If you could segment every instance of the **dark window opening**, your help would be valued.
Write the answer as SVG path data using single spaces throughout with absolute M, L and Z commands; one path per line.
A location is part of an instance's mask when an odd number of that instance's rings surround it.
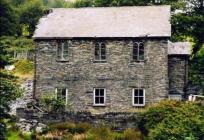
M 99 88 L 95 89 L 94 90 L 94 105 L 105 105 L 105 89 Z
M 145 104 L 145 98 L 144 89 L 133 89 L 133 105 L 136 106 L 144 106 Z

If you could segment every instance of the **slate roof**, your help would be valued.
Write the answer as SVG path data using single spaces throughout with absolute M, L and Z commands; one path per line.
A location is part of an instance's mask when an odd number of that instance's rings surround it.
M 188 42 L 179 42 L 171 43 L 173 42 L 168 42 L 168 54 L 171 55 L 190 55 L 191 53 L 190 43 Z
M 59 8 L 53 9 L 53 11 L 45 17 L 41 18 L 38 25 L 33 37 L 34 39 L 49 38 L 62 38 L 85 37 L 145 37 L 143 36 L 152 37 L 171 37 L 170 10 L 170 6 L 165 6 L 143 6 L 135 7 L 137 6 L 129 7 L 117 7 L 85 8 Z

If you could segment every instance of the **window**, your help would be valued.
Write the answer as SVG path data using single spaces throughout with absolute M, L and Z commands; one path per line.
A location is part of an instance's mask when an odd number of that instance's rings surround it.
M 144 59 L 144 43 L 140 42 L 135 42 L 133 45 L 133 60 L 136 61 L 143 61 Z
M 104 88 L 95 88 L 94 91 L 94 106 L 104 106 L 105 105 L 106 95 L 106 89 Z
M 144 106 L 145 104 L 145 93 L 144 89 L 133 89 L 132 98 L 132 102 L 133 106 Z
M 105 61 L 106 59 L 106 47 L 104 43 L 96 43 L 95 46 L 95 60 L 98 61 Z
M 58 56 L 58 60 L 64 61 L 68 61 L 69 55 L 69 47 L 67 42 L 60 42 L 58 46 L 58 51 L 57 52 Z
M 56 98 L 65 102 L 65 105 L 67 105 L 68 101 L 68 89 L 66 88 L 56 88 L 55 90 L 56 94 Z

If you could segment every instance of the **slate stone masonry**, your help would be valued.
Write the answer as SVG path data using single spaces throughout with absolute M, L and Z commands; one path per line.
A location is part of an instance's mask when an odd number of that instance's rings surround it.
M 140 40 L 145 42 L 144 49 L 145 58 L 144 62 L 134 62 L 132 59 L 132 50 L 133 42 L 139 40 L 129 39 L 81 39 L 59 40 L 36 40 L 36 58 L 35 93 L 35 98 L 39 99 L 44 94 L 50 95 L 54 93 L 56 87 L 64 87 L 68 88 L 68 101 L 72 111 L 88 111 L 96 113 L 133 111 L 138 108 L 132 106 L 132 88 L 144 88 L 146 97 L 145 99 L 146 105 L 157 102 L 160 100 L 168 97 L 169 86 L 168 69 L 167 39 L 158 38 L 158 39 L 149 38 Z M 93 106 L 93 87 L 105 87 L 107 92 L 106 101 L 106 106 L 102 107 L 97 107 Z M 105 42 L 107 50 L 107 59 L 105 63 L 99 63 L 94 61 L 94 47 L 96 41 L 101 41 Z M 57 60 L 57 49 L 59 41 L 67 41 L 70 46 L 69 51 L 69 61 L 63 62 Z
M 111 112 L 103 114 L 93 114 L 89 112 L 60 112 L 60 116 L 58 112 L 51 112 L 47 113 L 37 112 L 33 110 L 27 110 L 22 108 L 18 108 L 17 115 L 17 120 L 20 124 L 21 120 L 26 120 L 28 124 L 28 122 L 37 122 L 41 124 L 42 123 L 47 125 L 51 123 L 64 122 L 82 123 L 85 122 L 95 126 L 105 125 L 111 127 L 112 129 L 119 130 L 123 130 L 127 128 L 138 128 L 139 117 L 139 113 L 134 113 L 120 112 L 114 113 L 116 112 Z
M 169 55 L 168 61 L 169 77 L 169 94 L 175 94 L 180 95 L 184 98 L 186 98 L 187 87 L 188 71 L 188 62 L 189 56 L 187 55 Z

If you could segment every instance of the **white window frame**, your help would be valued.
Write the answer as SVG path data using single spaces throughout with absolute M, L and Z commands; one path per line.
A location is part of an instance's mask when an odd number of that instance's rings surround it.
M 94 54 L 94 61 L 99 62 L 106 62 L 107 58 L 107 53 L 106 44 L 103 42 L 97 42 L 95 43 Z M 104 44 L 105 48 L 105 59 L 101 59 L 102 55 L 101 54 L 101 45 Z M 95 53 L 96 49 L 95 51 L 97 43 L 99 46 L 99 59 L 96 59 Z
M 143 44 L 143 52 L 144 50 L 144 42 L 133 42 L 133 44 L 132 48 L 133 46 L 132 51 L 132 59 L 135 61 L 141 62 L 144 61 L 145 58 L 141 59 L 140 58 L 140 44 Z M 137 44 L 137 59 L 134 59 L 134 45 Z M 144 51 L 143 54 L 144 56 Z
M 93 105 L 94 106 L 105 106 L 106 104 L 106 88 L 94 88 L 93 94 L 94 92 L 93 98 L 93 102 L 94 100 Z M 95 90 L 97 89 L 103 89 L 104 91 L 104 103 L 103 104 L 99 104 L 97 103 L 96 105 L 95 100 Z
M 64 50 L 65 42 L 60 42 L 58 47 L 60 47 L 61 49 L 60 50 L 62 51 L 60 52 L 57 51 L 57 53 L 61 53 L 56 55 L 60 56 L 59 59 L 61 61 L 69 61 L 69 46 L 68 42 L 67 44 L 68 49 L 67 47 L 68 50 L 68 57 L 66 60 L 64 57 Z M 59 49 L 59 48 L 58 48 L 58 49 Z
M 65 105 L 69 104 L 68 103 L 68 88 L 55 88 L 55 97 L 57 100 L 57 96 L 58 92 L 57 94 L 58 90 L 59 89 L 65 89 L 66 90 L 65 101 Z
M 145 89 L 141 88 L 133 88 L 132 91 L 132 105 L 135 106 L 145 106 Z M 143 104 L 135 104 L 134 101 L 135 94 L 134 93 L 135 90 L 143 90 Z

